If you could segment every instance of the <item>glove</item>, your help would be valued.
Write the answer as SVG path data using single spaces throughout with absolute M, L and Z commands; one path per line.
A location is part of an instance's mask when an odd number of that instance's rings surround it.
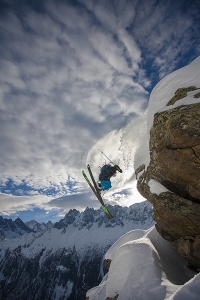
M 114 166 L 118 172 L 119 171 L 121 174 L 123 172 L 119 166 L 118 165 L 114 165 Z

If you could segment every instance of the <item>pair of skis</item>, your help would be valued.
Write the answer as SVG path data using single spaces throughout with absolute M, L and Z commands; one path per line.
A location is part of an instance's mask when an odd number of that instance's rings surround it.
M 105 213 L 109 220 L 110 219 L 114 218 L 114 217 L 110 212 L 107 207 L 106 207 L 99 190 L 96 182 L 93 175 L 89 164 L 88 163 L 87 168 L 93 183 L 93 186 L 85 173 L 84 169 L 83 171 L 82 169 L 82 173 L 85 179 L 88 184 L 99 201 L 100 202 Z

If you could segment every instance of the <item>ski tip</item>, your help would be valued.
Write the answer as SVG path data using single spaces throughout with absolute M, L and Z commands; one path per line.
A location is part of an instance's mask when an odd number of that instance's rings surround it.
M 85 173 L 83 169 L 82 172 L 83 175 Z

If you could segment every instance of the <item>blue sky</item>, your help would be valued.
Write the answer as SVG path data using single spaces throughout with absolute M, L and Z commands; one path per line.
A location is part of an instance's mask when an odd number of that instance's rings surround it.
M 84 184 L 80 171 L 85 168 L 87 153 L 97 141 L 113 130 L 118 130 L 135 118 L 143 114 L 148 104 L 149 94 L 158 81 L 171 72 L 188 64 L 200 54 L 200 3 L 196 0 L 188 1 L 184 0 L 172 1 L 136 0 L 102 1 L 85 0 L 75 1 L 33 1 L 1 0 L 0 5 L 0 65 L 1 69 L 0 80 L 0 189 L 0 214 L 13 217 L 21 216 L 24 221 L 35 219 L 44 221 L 48 219 L 55 220 L 72 208 L 83 209 L 88 206 L 98 208 L 98 203 Z

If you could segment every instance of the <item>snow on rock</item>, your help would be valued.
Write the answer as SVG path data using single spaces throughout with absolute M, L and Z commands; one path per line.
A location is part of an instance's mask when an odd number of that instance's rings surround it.
M 195 103 L 200 101 L 192 97 L 194 92 L 189 92 L 187 97 L 177 101 L 174 105 L 166 106 L 169 100 L 174 96 L 175 92 L 178 88 L 193 86 L 200 88 L 200 55 L 188 65 L 184 67 L 173 72 L 162 79 L 154 88 L 151 93 L 149 101 L 147 116 L 148 133 L 153 124 L 154 114 L 158 112 L 176 107 L 183 104 L 190 104 Z
M 116 294 L 120 294 L 118 299 L 130 299 L 133 293 L 138 296 L 150 293 L 152 298 L 156 300 L 156 293 L 153 292 L 154 289 L 159 290 L 159 295 L 160 293 L 164 294 L 165 292 L 161 286 L 161 268 L 159 264 L 159 260 L 157 255 L 155 255 L 156 252 L 153 246 L 147 238 L 137 240 L 133 240 L 129 242 L 122 245 L 118 250 L 112 261 L 108 276 L 107 283 L 106 292 L 107 296 L 112 297 Z
M 169 300 L 199 300 L 200 298 L 200 274 L 198 274 L 179 289 Z
M 134 230 L 130 231 L 125 234 L 112 245 L 107 252 L 105 256 L 105 259 L 109 259 L 111 260 L 113 259 L 112 255 L 115 254 L 115 251 L 124 244 L 132 240 L 135 240 L 140 238 L 145 235 L 145 231 L 141 229 L 137 229 L 139 230 Z
M 32 232 L 32 230 L 19 218 L 18 218 L 14 221 L 10 220 L 12 219 L 3 218 L 1 215 L 0 217 L 0 242 L 6 240 L 8 240 L 16 238 L 22 236 L 23 234 Z
M 151 179 L 148 183 L 148 185 L 150 188 L 151 193 L 154 193 L 158 195 L 161 193 L 169 191 L 169 190 L 162 185 L 162 184 L 155 180 Z
M 34 220 L 30 220 L 32 221 L 25 222 L 26 226 L 27 226 L 31 229 L 36 232 L 42 231 L 46 231 L 46 230 L 51 228 L 53 227 L 53 223 L 50 221 L 46 222 L 48 223 L 42 222 L 40 223 Z
M 194 272 L 187 268 L 187 264 L 185 260 L 177 254 L 177 252 L 172 248 L 171 244 L 162 238 L 157 232 L 155 227 L 153 227 L 148 230 L 134 230 L 122 236 L 107 252 L 104 259 L 110 259 L 112 260 L 109 271 L 103 279 L 100 285 L 88 291 L 86 295 L 91 300 L 103 300 L 108 297 L 113 298 L 118 295 L 118 300 L 150 300 L 155 299 L 159 300 L 170 299 L 199 299 L 199 289 L 196 284 L 200 282 L 200 278 L 198 276 L 195 282 L 192 280 L 187 283 L 195 274 Z M 191 288 L 186 286 L 190 284 L 195 287 L 192 292 L 192 298 L 176 298 L 182 290 L 187 290 L 188 294 Z M 181 284 L 182 289 L 179 288 Z

